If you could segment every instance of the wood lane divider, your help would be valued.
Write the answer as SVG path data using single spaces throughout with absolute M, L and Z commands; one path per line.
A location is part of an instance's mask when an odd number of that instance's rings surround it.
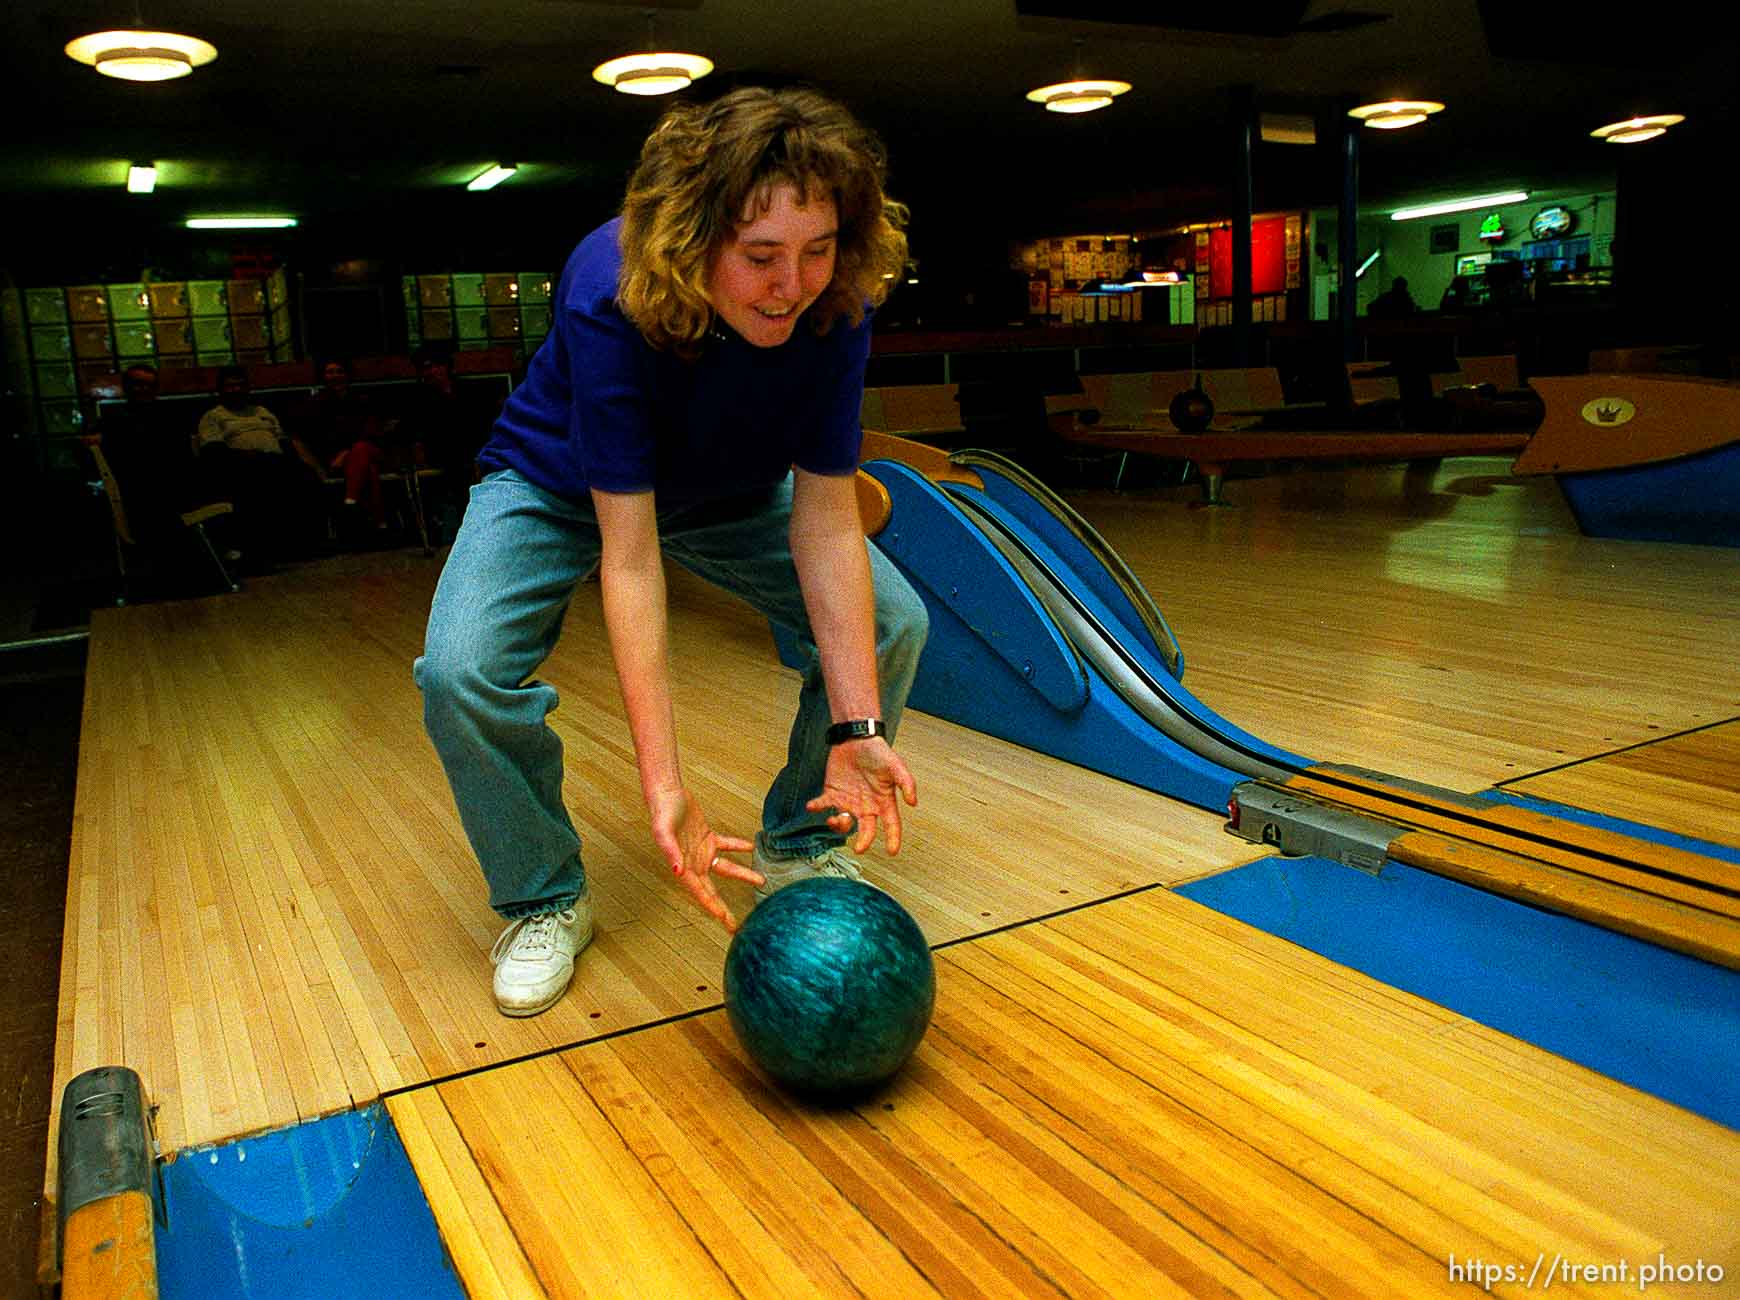
M 130 1191 L 85 1205 L 67 1217 L 59 1294 L 66 1300 L 149 1300 L 159 1295 L 156 1272 L 153 1209 L 150 1197 L 144 1191 Z
M 886 526 L 892 514 L 892 502 L 887 488 L 879 481 L 860 469 L 855 476 L 855 494 L 862 527 L 866 536 L 873 537 L 879 534 Z
M 1289 779 L 1286 788 L 1417 827 L 1477 840 L 1507 851 L 1740 919 L 1740 867 L 1688 851 L 1512 806 L 1464 804 L 1408 788 L 1387 787 L 1379 782 L 1333 772 L 1327 778 L 1307 775 Z
M 1636 466 L 1697 454 L 1734 442 L 1740 410 L 1740 383 L 1688 376 L 1626 373 L 1534 378 L 1529 382 L 1545 402 L 1545 414 L 1533 441 L 1514 463 L 1518 474 L 1583 472 Z
M 75 1077 L 64 1089 L 58 1134 L 59 1280 L 62 1300 L 155 1300 L 159 1293 L 156 1260 L 152 1144 L 142 1084 L 137 1073 L 125 1067 L 96 1067 Z M 39 1270 L 39 1283 L 50 1285 L 56 1280 L 51 1256 L 47 1273 Z
M 1406 832 L 1390 845 L 1390 855 L 1395 861 L 1734 969 L 1740 969 L 1740 921 L 1692 906 L 1461 839 L 1419 830 Z
M 1292 792 L 1403 826 L 1406 831 L 1389 847 L 1392 859 L 1594 923 L 1740 970 L 1740 868 L 1687 851 L 1513 806 L 1481 804 L 1412 787 L 1396 787 L 1357 773 L 1325 771 L 1292 777 L 1283 784 Z

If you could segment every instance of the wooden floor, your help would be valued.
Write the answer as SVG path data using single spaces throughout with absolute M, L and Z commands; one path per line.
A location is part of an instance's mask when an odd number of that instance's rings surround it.
M 722 1011 L 403 1095 L 390 1103 L 462 1277 L 473 1297 L 603 1294 L 661 1296 L 1451 1296 L 1477 1293 L 1450 1275 L 1450 1259 L 1535 1267 L 1539 1253 L 1581 1264 L 1656 1261 L 1659 1252 L 1734 1259 L 1733 1197 L 1740 1136 L 1157 889 L 942 951 L 936 1021 L 910 1066 L 876 1101 L 836 1114 L 794 1105 L 744 1064 Z M 1613 1292 L 1559 1281 L 1554 1289 L 1587 1296 Z
M 1129 501 L 1106 493 L 1071 497 L 1146 584 L 1186 651 L 1186 684 L 1204 702 L 1271 743 L 1326 761 L 1371 767 L 1454 789 L 1478 789 L 1740 716 L 1740 557 L 1733 549 L 1622 542 L 1580 536 L 1553 483 L 1506 477 L 1498 460 L 1452 459 L 1435 472 L 1388 469 L 1308 472 L 1229 484 L 1230 508 L 1179 509 L 1184 490 Z
M 1644 744 L 1608 756 L 1508 783 L 1513 792 L 1579 807 L 1598 809 L 1623 818 L 1645 821 L 1680 834 L 1740 847 L 1740 722 L 1727 722 Z
M 408 552 L 329 562 L 257 582 L 237 597 L 104 612 L 93 625 L 69 891 L 55 1088 L 91 1064 L 122 1062 L 141 1071 L 168 1151 L 278 1126 L 387 1095 L 473 1294 L 535 1294 L 617 1291 L 634 1278 L 641 1293 L 943 1292 L 1397 1294 L 1448 1290 L 1448 1255 L 1562 1254 L 1591 1264 L 1663 1250 L 1740 1262 L 1731 1211 L 1737 1135 L 1195 907 L 1164 888 L 1248 858 L 1213 816 L 915 713 L 900 739 L 922 789 L 905 852 L 872 868 L 944 950 L 938 1024 L 889 1105 L 829 1118 L 790 1112 L 747 1074 L 715 1008 L 725 938 L 667 883 L 649 843 L 594 588 L 583 588 L 545 677 L 561 689 L 569 805 L 583 836 L 602 929 L 568 998 L 543 1017 L 512 1022 L 494 1012 L 486 954 L 498 930 L 426 737 L 410 673 L 438 563 Z M 1626 815 L 1709 836 L 1735 802 L 1732 762 L 1740 705 L 1740 595 L 1733 551 L 1583 539 L 1550 482 L 1504 478 L 1502 461 L 1448 460 L 1434 475 L 1389 468 L 1305 473 L 1231 484 L 1232 507 L 1191 509 L 1194 490 L 1072 496 L 1149 587 L 1184 646 L 1191 690 L 1231 721 L 1280 747 L 1460 789 L 1496 785 L 1595 807 L 1622 788 Z M 684 575 L 673 575 L 673 660 L 686 773 L 720 829 L 749 832 L 779 759 L 796 688 L 756 618 Z M 767 1198 L 807 1192 L 789 1221 Z

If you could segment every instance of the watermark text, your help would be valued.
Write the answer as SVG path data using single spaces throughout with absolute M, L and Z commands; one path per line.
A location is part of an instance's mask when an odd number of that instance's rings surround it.
M 1542 1251 L 1532 1261 L 1491 1259 L 1478 1256 L 1451 1256 L 1448 1261 L 1448 1280 L 1477 1286 L 1488 1292 L 1500 1285 L 1546 1290 L 1557 1284 L 1619 1284 L 1643 1292 L 1657 1284 L 1721 1284 L 1728 1274 L 1722 1264 L 1702 1259 L 1675 1260 L 1662 1253 L 1654 1259 L 1635 1260 L 1621 1259 L 1597 1262 L 1574 1260 L 1558 1252 L 1549 1257 Z

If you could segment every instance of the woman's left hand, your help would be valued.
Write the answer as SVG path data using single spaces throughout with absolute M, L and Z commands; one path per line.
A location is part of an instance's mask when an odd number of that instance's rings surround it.
M 880 822 L 889 854 L 898 853 L 901 841 L 901 820 L 896 792 L 908 806 L 917 806 L 916 782 L 906 765 L 883 737 L 874 737 L 833 746 L 829 752 L 823 792 L 805 805 L 808 811 L 836 810 L 828 819 L 829 828 L 853 837 L 852 852 L 863 853 L 872 845 Z

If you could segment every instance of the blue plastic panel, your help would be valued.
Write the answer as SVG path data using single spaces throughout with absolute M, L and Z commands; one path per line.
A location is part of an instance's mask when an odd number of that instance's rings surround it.
M 1053 683 L 1061 648 L 1074 658 L 1054 624 L 1007 562 L 937 486 L 900 464 L 876 461 L 866 468 L 889 489 L 894 511 L 876 543 L 905 574 L 927 604 L 930 632 L 909 706 L 1202 807 L 1223 810 L 1232 789 L 1244 776 L 1200 757 L 1172 741 L 1127 704 L 1095 671 L 1086 671 L 1083 702 L 1074 708 Z M 1189 710 L 1279 759 L 1304 766 L 1307 761 L 1268 747 L 1219 721 L 1169 677 L 1156 655 L 1149 654 L 1149 673 Z M 1093 594 L 1056 551 L 987 498 L 985 504 L 1045 558 L 1066 585 L 1094 604 Z
M 893 505 L 889 522 L 874 541 L 917 587 L 931 611 L 947 610 L 949 627 L 972 638 L 1021 679 L 1043 707 L 1071 712 L 1078 711 L 1087 700 L 1086 675 L 1077 655 L 1008 563 L 930 480 L 902 464 L 880 460 L 865 468 L 889 490 Z M 978 657 L 979 647 L 967 647 L 968 657 Z
M 163 1202 L 167 1225 L 158 1225 L 157 1242 L 160 1293 L 164 1300 L 373 1300 L 385 1296 L 462 1300 L 465 1294 L 442 1246 L 433 1216 L 387 1111 L 378 1104 L 229 1144 L 187 1151 L 164 1167 Z
M 1070 537 L 1063 549 L 1056 549 L 1061 529 L 1047 515 L 1042 529 L 1030 527 L 1029 512 L 1010 511 L 1001 497 L 1031 501 L 1018 487 L 985 472 L 986 484 L 1000 483 L 1004 491 L 995 497 L 951 484 L 950 496 L 971 497 L 981 508 L 994 517 L 1060 580 L 1066 590 L 1116 641 L 1179 712 L 1198 721 L 1206 732 L 1269 762 L 1284 766 L 1308 766 L 1311 760 L 1277 748 L 1221 718 L 1196 699 L 1170 672 L 1121 591 L 1116 589 L 1098 558 Z M 1108 603 L 1104 591 L 1111 586 L 1114 595 Z
M 1180 894 L 1390 984 L 1724 1124 L 1740 1128 L 1740 973 L 1398 864 L 1387 864 L 1378 878 L 1322 858 L 1268 859 L 1179 887 Z
M 1619 469 L 1559 475 L 1558 482 L 1582 531 L 1591 536 L 1740 547 L 1740 441 L 1680 459 Z
M 1183 653 L 1169 627 L 1161 620 L 1167 644 L 1163 648 L 1151 635 L 1142 617 L 1100 558 L 1042 503 L 1018 484 L 986 467 L 974 467 L 985 485 L 985 494 L 1043 538 L 1050 549 L 1063 558 L 1080 583 L 1080 590 L 1094 595 L 1119 623 L 1130 628 L 1131 638 L 1126 644 L 1140 645 L 1164 665 L 1169 655 L 1176 659 L 1179 671 L 1173 675 L 1182 677 Z

